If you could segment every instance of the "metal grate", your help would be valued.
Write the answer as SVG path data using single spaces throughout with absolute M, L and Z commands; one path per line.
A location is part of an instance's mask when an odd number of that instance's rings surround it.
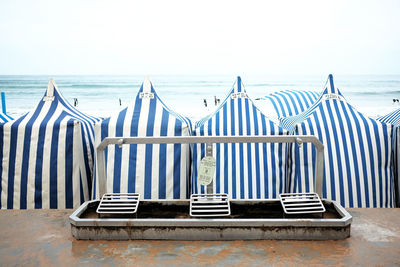
M 321 213 L 325 212 L 325 208 L 318 194 L 314 193 L 285 193 L 279 195 L 280 200 L 285 213 L 288 214 L 295 214 L 316 213 Z
M 139 204 L 140 194 L 138 193 L 108 193 L 104 194 L 101 200 L 96 212 L 99 214 L 132 214 L 136 213 Z
M 226 216 L 230 216 L 230 205 L 229 198 L 227 194 L 192 194 L 190 200 L 190 215 L 194 217 L 209 217 Z

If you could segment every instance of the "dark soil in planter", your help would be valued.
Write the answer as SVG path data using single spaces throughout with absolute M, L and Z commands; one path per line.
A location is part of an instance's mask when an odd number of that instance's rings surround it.
M 250 201 L 231 201 L 231 215 L 217 218 L 236 219 L 281 219 L 285 218 L 290 219 L 324 218 L 326 219 L 333 218 L 331 219 L 341 218 L 340 214 L 338 214 L 333 205 L 324 202 L 326 212 L 324 213 L 296 215 L 290 215 L 284 214 L 282 207 L 279 201 L 258 201 L 254 202 Z M 175 205 L 172 200 L 168 202 L 146 201 L 141 201 L 136 214 L 122 215 L 102 215 L 101 218 L 131 218 L 154 219 L 158 219 L 162 218 L 167 219 L 184 219 L 197 218 L 189 216 L 189 201 L 178 201 Z M 92 202 L 80 217 L 83 218 L 97 218 L 99 217 L 96 211 L 99 202 Z

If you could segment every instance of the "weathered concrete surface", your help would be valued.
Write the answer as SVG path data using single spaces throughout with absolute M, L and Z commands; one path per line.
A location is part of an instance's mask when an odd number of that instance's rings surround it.
M 353 219 L 350 238 L 337 241 L 278 241 L 274 240 L 256 241 L 77 241 L 72 237 L 68 217 L 73 210 L 31 210 L 27 211 L 5 210 L 0 211 L 0 266 L 97 266 L 101 265 L 158 266 L 188 266 L 199 265 L 222 266 L 233 266 L 298 265 L 366 266 L 377 265 L 400 265 L 400 209 L 349 209 Z

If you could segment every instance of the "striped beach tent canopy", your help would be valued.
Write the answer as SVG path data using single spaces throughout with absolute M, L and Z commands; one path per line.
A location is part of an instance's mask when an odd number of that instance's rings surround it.
M 216 160 L 216 169 L 213 182 L 213 193 L 227 193 L 231 199 L 261 199 L 274 198 L 285 191 L 286 163 L 286 144 L 220 144 L 213 144 L 213 156 Z M 245 90 L 240 77 L 238 77 L 228 95 L 216 111 L 198 122 L 192 134 L 196 136 L 240 136 L 285 135 L 289 133 L 271 121 L 254 105 Z M 198 183 L 198 167 L 201 160 L 206 154 L 206 144 L 194 144 L 192 151 L 192 193 L 206 193 L 206 188 Z
M 0 125 L 0 182 L 1 190 L 0 207 L 10 209 L 56 209 L 75 208 L 85 201 L 90 199 L 90 192 L 93 166 L 94 140 L 94 132 L 93 125 L 98 119 L 82 113 L 69 104 L 61 94 L 52 78 L 48 85 L 47 91 L 34 110 L 15 120 Z
M 285 117 L 293 116 L 303 112 L 313 104 L 319 97 L 320 93 L 314 91 L 294 90 L 284 90 L 282 91 L 274 92 L 262 98 L 271 102 L 277 114 L 278 118 Z
M 395 129 L 394 128 L 393 141 L 393 161 L 394 183 L 396 203 L 396 207 L 400 207 L 400 151 L 400 109 L 398 109 L 384 116 L 378 118 L 377 121 L 378 120 L 384 123 L 388 123 L 394 125 Z
M 149 144 L 147 145 L 124 145 L 120 148 L 116 145 L 110 145 L 105 151 L 107 185 L 106 192 L 111 193 L 140 193 L 142 199 L 188 199 L 188 186 L 190 163 L 189 144 Z M 110 117 L 95 125 L 96 145 L 107 137 L 113 137 L 178 136 L 190 136 L 190 121 L 172 111 L 161 101 L 148 77 L 142 85 L 134 101 L 115 116 Z M 97 176 L 96 172 L 94 184 L 95 188 L 93 198 L 99 198 Z
M 392 146 L 392 127 L 388 125 L 367 117 L 357 111 L 348 103 L 339 90 L 335 88 L 332 75 L 329 75 L 325 89 L 316 102 L 304 112 L 295 116 L 281 119 L 281 125 L 295 135 L 316 135 L 324 145 L 324 160 L 323 197 L 338 201 L 343 207 L 393 207 L 393 183 L 391 150 Z M 302 146 L 292 145 L 289 154 L 289 191 L 294 192 L 309 192 L 314 190 L 314 174 L 315 150 L 311 145 L 303 144 Z
M 386 115 L 382 116 L 376 119 L 378 120 L 385 123 L 389 123 L 397 127 L 400 127 L 400 109 L 398 109 Z

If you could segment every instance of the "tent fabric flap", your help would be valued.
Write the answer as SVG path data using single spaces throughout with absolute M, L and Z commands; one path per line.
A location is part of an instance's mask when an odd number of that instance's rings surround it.
M 293 116 L 305 111 L 308 108 L 318 99 L 319 93 L 314 91 L 290 90 L 284 90 L 282 91 L 274 92 L 264 97 L 263 99 L 270 101 L 273 106 L 278 118 L 285 117 Z

